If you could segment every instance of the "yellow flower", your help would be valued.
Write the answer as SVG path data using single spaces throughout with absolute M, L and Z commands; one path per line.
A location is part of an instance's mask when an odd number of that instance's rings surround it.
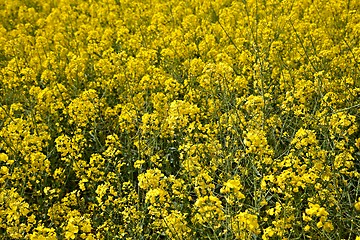
M 89 182 L 88 181 L 88 179 L 84 178 L 80 180 L 79 184 L 79 188 L 83 191 L 85 191 L 86 190 L 85 183 Z
M 360 211 L 360 199 L 359 197 L 358 202 L 355 203 L 354 206 L 356 210 Z
M 306 214 L 312 216 L 312 215 L 316 215 L 319 209 L 320 209 L 320 205 L 319 204 L 315 204 L 309 203 L 309 207 L 311 208 L 308 208 L 305 210 Z
M 295 147 L 298 149 L 312 145 L 317 145 L 317 141 L 315 133 L 313 130 L 308 130 L 301 128 L 296 132 L 294 139 L 291 142 L 291 144 L 295 144 Z
M 136 162 L 135 160 L 134 167 L 135 168 L 140 169 L 143 163 L 144 165 L 145 161 L 143 160 L 137 160 Z
M 247 211 L 243 212 L 242 212 L 235 216 L 232 220 L 231 226 L 234 233 L 237 239 L 243 239 L 248 237 L 252 234 L 259 234 L 260 232 L 260 227 L 258 223 L 258 219 L 257 216 L 252 214 Z
M 305 214 L 303 214 L 303 220 L 307 222 L 311 221 L 313 219 Z
M 159 169 L 155 168 L 156 169 L 150 169 L 143 173 L 138 176 L 139 183 L 139 187 L 142 189 L 149 189 L 158 187 L 160 183 L 161 178 L 164 176 Z
M 326 221 L 324 224 L 323 229 L 328 232 L 333 231 L 334 230 L 334 226 L 333 225 L 330 221 Z
M 56 240 L 57 238 L 56 233 L 54 228 L 47 228 L 42 225 L 41 225 L 37 227 L 36 227 L 33 233 L 29 235 L 30 240 Z
M 163 204 L 167 201 L 168 195 L 168 194 L 165 190 L 158 188 L 154 189 L 150 189 L 146 194 L 145 201 L 148 203 L 155 205 L 159 205 L 159 206 Z
M 91 224 L 90 219 L 85 219 L 81 221 L 81 231 L 85 233 L 90 233 L 92 229 L 92 228 Z
M 78 232 L 79 231 L 78 226 L 72 224 L 68 224 L 67 227 L 67 231 L 65 233 L 65 238 L 68 239 L 75 239 L 76 236 Z
M 186 219 L 186 215 L 185 215 L 178 211 L 172 211 L 169 215 L 164 218 L 164 224 L 163 224 L 166 229 L 166 233 L 170 238 L 171 239 L 189 239 L 190 234 L 191 230 L 188 225 Z
M 205 196 L 203 197 L 199 197 L 195 203 L 195 205 L 194 203 L 196 213 L 192 220 L 193 222 L 203 224 L 208 224 L 212 225 L 216 229 L 220 227 L 223 220 L 225 220 L 225 215 L 222 209 L 222 205 L 220 200 L 215 196 Z
M 312 228 L 308 225 L 307 224 L 304 228 L 305 233 L 306 232 L 310 230 Z
M 319 221 L 316 225 L 318 228 L 322 228 L 323 226 L 323 222 Z

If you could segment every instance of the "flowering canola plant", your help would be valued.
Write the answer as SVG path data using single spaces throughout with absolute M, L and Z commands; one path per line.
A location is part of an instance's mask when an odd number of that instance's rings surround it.
M 264 239 L 360 239 L 360 1 L 340 0 L 212 0 L 90 0 L 62 0 L 56 1 L 34 0 L 9 0 L 0 2 L 0 239 Z

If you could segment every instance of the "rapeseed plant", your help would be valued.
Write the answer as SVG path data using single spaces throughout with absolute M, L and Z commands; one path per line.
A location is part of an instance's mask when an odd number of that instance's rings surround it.
M 360 1 L 332 0 L 278 0 L 258 1 L 218 0 L 214 1 L 104 0 L 91 1 L 77 0 L 48 1 L 40 0 L 9 0 L 0 2 L 0 239 L 255 239 L 360 239 L 360 133 L 360 83 L 359 78 L 360 40 Z

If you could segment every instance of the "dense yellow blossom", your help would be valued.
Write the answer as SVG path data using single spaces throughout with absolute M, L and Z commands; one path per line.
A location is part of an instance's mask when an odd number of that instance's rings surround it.
M 216 0 L 212 1 L 200 0 L 98 0 L 94 1 L 76 0 L 47 1 L 43 0 L 2 0 L 0 4 L 0 239 L 206 239 L 360 239 L 360 162 L 360 74 L 359 70 L 360 48 L 360 1 L 338 0 Z
M 238 239 L 247 239 L 251 238 L 252 234 L 259 234 L 260 232 L 260 225 L 259 227 L 257 216 L 247 212 L 242 212 L 238 214 L 232 219 L 231 227 L 234 232 L 237 240 Z

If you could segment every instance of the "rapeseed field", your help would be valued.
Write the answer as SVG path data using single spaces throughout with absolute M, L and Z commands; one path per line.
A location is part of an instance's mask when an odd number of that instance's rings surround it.
M 360 0 L 36 0 L 0 0 L 0 239 L 84 239 L 88 240 L 117 239 L 332 239 L 360 240 Z

